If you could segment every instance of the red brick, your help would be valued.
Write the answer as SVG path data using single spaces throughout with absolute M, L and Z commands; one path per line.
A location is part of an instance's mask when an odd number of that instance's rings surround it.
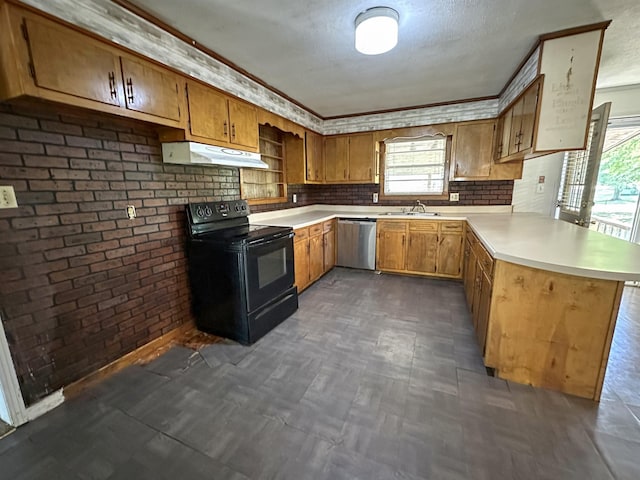
M 60 224 L 57 216 L 39 216 L 37 217 L 16 218 L 11 221 L 12 228 L 21 229 L 42 227 L 46 227 Z
M 66 135 L 64 138 L 67 145 L 75 147 L 92 148 L 101 148 L 102 144 L 101 140 L 84 137 L 80 136 Z
M 29 130 L 19 129 L 18 134 L 21 140 L 35 142 L 51 144 L 64 145 L 64 137 L 58 134 L 35 130 Z
M 32 143 L 20 141 L 12 140 L 0 140 L 0 151 L 7 153 L 32 154 L 39 154 L 44 153 L 45 150 L 43 145 L 39 143 Z
M 104 231 L 102 234 L 104 240 L 119 239 L 128 237 L 132 237 L 133 233 L 131 228 L 118 228 L 120 229 L 109 231 Z
M 88 267 L 84 266 L 83 267 L 79 267 L 67 269 L 63 271 L 52 273 L 49 276 L 52 282 L 56 283 L 67 280 L 73 280 L 79 277 L 86 276 L 89 272 Z
M 51 178 L 56 179 L 84 180 L 89 180 L 90 176 L 89 171 L 83 170 L 56 169 L 55 169 L 51 169 Z
M 63 225 L 80 224 L 84 224 L 89 222 L 93 222 L 98 220 L 96 213 L 91 212 L 89 213 L 77 213 L 60 215 L 60 221 Z
M 0 166 L 0 178 L 5 179 L 49 179 L 49 170 L 42 168 L 16 167 L 6 166 Z
M 74 257 L 69 260 L 70 266 L 73 267 L 83 265 L 88 265 L 101 262 L 105 259 L 104 253 L 99 252 L 97 253 L 93 253 Z
M 56 249 L 45 252 L 44 256 L 48 260 L 56 260 L 61 258 L 65 258 L 74 257 L 82 255 L 86 253 L 85 247 L 81 245 L 76 246 Z
M 59 156 L 74 158 L 87 158 L 87 151 L 83 148 L 64 146 L 50 145 L 46 145 L 46 151 L 48 155 Z M 37 153 L 36 151 L 32 153 Z
M 111 160 L 116 161 L 121 159 L 120 153 L 113 151 L 97 150 L 91 149 L 87 151 L 89 159 L 107 160 Z
M 94 200 L 94 192 L 64 192 L 56 193 L 56 200 L 59 202 L 89 202 Z
M 135 248 L 133 247 L 124 247 L 126 248 L 121 248 L 113 250 L 110 250 L 106 251 L 106 255 L 107 259 L 111 259 L 123 257 L 129 255 L 131 255 L 135 253 Z
M 33 191 L 69 191 L 73 190 L 73 182 L 65 180 L 30 180 L 29 183 L 29 188 Z
M 108 260 L 101 262 L 92 264 L 90 268 L 92 272 L 98 272 L 115 268 L 122 266 L 122 261 L 120 258 Z
M 96 305 L 100 302 L 111 298 L 111 292 L 107 290 L 108 291 L 104 291 L 83 296 L 83 297 L 78 299 L 77 302 L 79 307 L 85 307 L 91 305 Z M 90 287 L 93 289 L 93 286 Z
M 105 181 L 75 181 L 75 190 L 88 190 L 92 191 L 101 190 L 110 190 L 109 183 Z
M 65 242 L 60 238 L 56 238 L 52 239 L 48 239 L 28 242 L 22 243 L 18 245 L 18 253 L 22 254 L 26 254 L 44 251 L 63 247 Z
M 112 230 L 116 228 L 116 223 L 113 221 L 98 221 L 100 222 L 88 223 L 83 224 L 83 230 L 86 232 L 100 232 L 108 230 Z
M 78 135 L 82 135 L 82 128 L 78 125 L 69 124 L 56 121 L 46 120 L 40 120 L 40 126 L 42 130 L 52 132 L 64 134 Z
M 102 235 L 98 232 L 96 233 L 87 233 L 70 236 L 64 238 L 64 242 L 66 246 L 81 245 L 87 245 L 88 249 L 88 246 L 95 242 L 100 242 L 102 239 Z
M 29 128 L 38 129 L 38 120 L 8 113 L 0 112 L 0 125 L 4 125 L 17 128 Z

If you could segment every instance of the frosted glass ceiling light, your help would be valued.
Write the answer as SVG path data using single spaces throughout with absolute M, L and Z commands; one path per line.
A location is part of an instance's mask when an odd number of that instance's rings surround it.
M 364 11 L 357 16 L 355 20 L 355 46 L 358 51 L 367 55 L 375 55 L 384 53 L 389 51 L 396 46 L 398 39 L 398 21 L 399 17 L 398 12 L 388 7 L 375 7 Z

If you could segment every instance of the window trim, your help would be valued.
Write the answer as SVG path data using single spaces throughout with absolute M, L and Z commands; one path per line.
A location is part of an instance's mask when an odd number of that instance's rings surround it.
M 393 194 L 387 194 L 384 190 L 386 169 L 386 146 L 385 141 L 399 139 L 406 137 L 395 137 L 383 139 L 380 143 L 380 188 L 379 195 L 380 199 L 391 200 L 449 200 L 449 192 L 450 164 L 452 152 L 452 135 L 445 135 L 438 133 L 433 134 L 421 135 L 415 137 L 416 140 L 423 138 L 436 137 L 446 137 L 445 158 L 444 168 L 443 189 L 442 194 L 407 194 L 403 195 Z

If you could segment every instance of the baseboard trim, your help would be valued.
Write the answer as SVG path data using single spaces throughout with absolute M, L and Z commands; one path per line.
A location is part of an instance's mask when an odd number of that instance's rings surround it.
M 64 387 L 62 391 L 65 400 L 72 398 L 94 385 L 116 373 L 130 366 L 148 359 L 156 352 L 164 347 L 168 346 L 175 340 L 184 336 L 187 332 L 192 331 L 195 327 L 194 323 L 189 322 L 159 337 L 92 373 Z

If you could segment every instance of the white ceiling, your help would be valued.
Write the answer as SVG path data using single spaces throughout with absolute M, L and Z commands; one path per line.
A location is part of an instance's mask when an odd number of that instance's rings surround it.
M 133 3 L 321 115 L 327 117 L 497 95 L 541 34 L 611 19 L 613 22 L 606 32 L 598 84 L 599 88 L 640 83 L 640 50 L 637 39 L 640 32 L 640 0 L 493 0 L 489 1 L 421 0 L 310 0 L 180 0 L 134 0 Z M 353 22 L 359 12 L 379 4 L 397 9 L 400 16 L 399 44 L 394 50 L 379 56 L 365 56 L 355 51 Z

